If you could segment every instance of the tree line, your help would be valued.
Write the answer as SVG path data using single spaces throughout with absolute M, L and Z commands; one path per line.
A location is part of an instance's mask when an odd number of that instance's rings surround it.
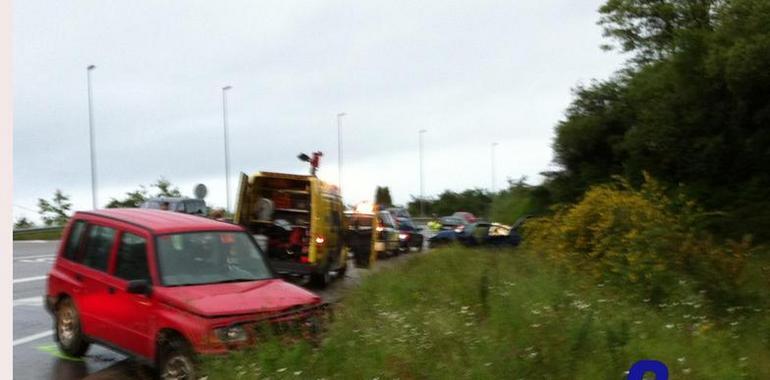
M 543 185 L 552 203 L 571 203 L 579 199 L 590 186 L 611 181 L 614 176 L 623 176 L 636 185 L 642 184 L 644 172 L 686 193 L 707 209 L 721 212 L 707 226 L 715 232 L 733 237 L 748 233 L 764 239 L 770 237 L 770 2 L 766 0 L 609 0 L 599 9 L 604 34 L 613 43 L 604 47 L 625 52 L 630 58 L 612 78 L 577 87 L 565 118 L 556 127 L 553 148 L 559 170 L 543 173 L 547 179 Z
M 137 208 L 148 199 L 155 197 L 183 197 L 178 187 L 173 185 L 169 180 L 162 177 L 149 186 L 139 185 L 138 189 L 126 192 L 123 198 L 111 198 L 109 202 L 104 206 L 107 208 Z M 44 226 L 64 226 L 69 219 L 72 211 L 71 195 L 65 194 L 61 189 L 56 189 L 51 199 L 38 198 L 38 213 Z M 14 229 L 35 228 L 35 224 L 27 217 L 21 217 L 16 220 L 14 224 Z

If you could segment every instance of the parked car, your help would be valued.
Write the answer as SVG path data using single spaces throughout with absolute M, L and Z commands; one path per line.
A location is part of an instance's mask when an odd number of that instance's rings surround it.
M 405 217 L 398 217 L 396 220 L 398 228 L 399 238 L 399 250 L 402 252 L 409 252 L 411 248 L 415 248 L 419 251 L 422 251 L 424 239 L 421 228 L 415 225 L 411 218 Z
M 445 230 L 440 232 L 429 239 L 429 246 L 435 247 L 449 244 L 453 242 L 457 242 L 467 246 L 516 246 L 520 244 L 521 238 L 518 232 L 509 226 L 497 223 L 491 223 L 483 221 L 462 225 L 457 227 L 453 230 Z
M 400 245 L 399 236 L 399 231 L 395 221 L 390 212 L 386 211 L 376 211 L 377 222 L 377 226 L 375 229 L 375 251 L 379 254 L 394 255 L 398 253 Z
M 140 206 L 141 208 L 173 211 L 196 215 L 208 215 L 208 210 L 205 201 L 201 199 L 197 199 L 180 197 L 158 197 L 156 198 L 151 198 L 144 202 Z
M 440 217 L 439 222 L 441 225 L 441 230 L 453 230 L 459 226 L 468 223 L 463 219 L 458 217 L 450 216 Z
M 394 219 L 395 218 L 407 218 L 411 219 L 411 215 L 409 214 L 408 210 L 402 207 L 391 207 L 386 209 L 386 211 L 390 212 Z
M 74 357 L 82 357 L 92 343 L 100 344 L 123 352 L 156 367 L 161 378 L 197 379 L 196 357 L 200 355 L 221 354 L 258 343 L 260 326 L 273 327 L 277 324 L 316 329 L 322 323 L 324 306 L 317 295 L 278 278 L 252 237 L 240 226 L 179 213 L 142 209 L 111 209 L 75 213 L 65 229 L 55 262 L 48 276 L 45 305 L 54 318 L 54 338 L 62 352 Z
M 451 216 L 462 219 L 467 223 L 473 223 L 477 221 L 477 218 L 472 213 L 468 212 L 459 211 L 455 213 Z

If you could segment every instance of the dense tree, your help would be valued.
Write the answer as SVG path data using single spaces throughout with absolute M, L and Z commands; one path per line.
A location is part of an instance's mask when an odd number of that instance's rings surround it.
M 54 197 L 50 201 L 42 198 L 38 198 L 38 203 L 39 213 L 43 222 L 47 226 L 63 226 L 68 220 L 70 216 L 69 213 L 71 209 L 70 197 L 62 193 L 58 188 L 54 193 Z
M 479 189 L 469 189 L 462 192 L 455 192 L 447 190 L 440 194 L 437 199 L 424 199 L 424 207 L 426 214 L 436 214 L 440 216 L 449 215 L 458 211 L 465 211 L 470 212 L 478 216 L 488 216 L 492 199 L 492 195 L 487 190 Z M 415 215 L 419 215 L 420 207 L 419 199 L 414 197 L 408 204 L 408 209 L 411 214 Z
M 157 180 L 158 181 L 150 186 L 157 188 L 158 192 L 156 196 L 161 197 L 181 197 L 182 195 L 178 188 L 178 187 L 172 185 L 169 181 L 162 177 Z
M 682 42 L 681 38 L 683 34 L 699 30 L 711 30 L 714 26 L 716 14 L 725 1 L 721 0 L 608 0 L 599 10 L 601 17 L 599 23 L 604 29 L 604 35 L 616 41 L 620 46 L 604 45 L 605 49 L 619 48 L 622 52 L 630 52 L 634 54 L 633 61 L 637 63 L 645 63 L 656 60 L 664 59 L 676 53 Z
M 125 193 L 126 195 L 124 199 L 120 199 L 112 198 L 105 208 L 138 208 L 142 203 L 146 201 L 148 197 L 148 193 L 146 189 L 143 185 L 140 185 L 140 188 L 136 190 L 127 192 Z
M 389 188 L 386 186 L 381 187 L 377 185 L 375 193 L 375 204 L 379 205 L 379 207 L 392 207 L 393 205 L 392 198 L 390 194 Z
M 139 189 L 127 192 L 123 199 L 112 198 L 105 208 L 137 208 L 150 197 L 181 197 L 182 195 L 178 188 L 169 181 L 162 177 L 149 186 L 157 190 L 152 196 L 144 185 L 140 185 Z
M 729 235 L 748 233 L 770 236 L 770 122 L 770 2 L 765 0 L 608 0 L 600 11 L 605 34 L 618 42 L 620 49 L 631 54 L 633 59 L 611 79 L 575 89 L 574 101 L 557 127 L 553 148 L 560 170 L 546 173 L 546 188 L 557 202 L 575 201 L 589 185 L 606 182 L 614 175 L 622 175 L 639 184 L 643 170 L 660 180 L 680 186 L 708 209 L 726 211 L 727 217 L 715 222 L 713 227 Z

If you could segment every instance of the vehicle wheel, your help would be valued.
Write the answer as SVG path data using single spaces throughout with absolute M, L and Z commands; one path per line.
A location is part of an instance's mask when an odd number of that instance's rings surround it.
M 337 277 L 340 278 L 344 278 L 347 271 L 348 264 L 347 262 L 348 260 L 346 259 L 341 268 L 338 269 L 337 273 Z
M 331 275 L 327 267 L 322 270 L 322 273 L 311 273 L 311 282 L 314 287 L 320 288 L 324 288 L 332 281 Z
M 158 363 L 158 377 L 163 380 L 198 380 L 196 358 L 192 350 L 187 342 L 180 338 L 173 338 L 162 346 Z
M 84 355 L 89 348 L 90 344 L 82 333 L 79 316 L 79 314 L 73 302 L 70 298 L 65 298 L 59 302 L 56 308 L 55 319 L 55 334 L 57 343 L 60 350 L 66 354 L 73 357 L 80 357 Z

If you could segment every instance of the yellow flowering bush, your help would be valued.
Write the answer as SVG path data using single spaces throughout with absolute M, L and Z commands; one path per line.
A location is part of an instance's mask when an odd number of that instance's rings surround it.
M 574 205 L 556 207 L 552 216 L 535 219 L 526 226 L 525 243 L 536 252 L 549 256 L 567 268 L 594 276 L 597 282 L 637 287 L 641 296 L 658 300 L 684 275 L 693 276 L 716 293 L 735 285 L 739 281 L 744 259 L 750 248 L 749 241 L 719 245 L 695 227 L 700 210 L 683 196 L 669 197 L 661 185 L 645 174 L 645 181 L 640 189 L 635 189 L 623 179 L 618 179 L 617 183 L 594 186 L 586 192 L 582 200 Z

